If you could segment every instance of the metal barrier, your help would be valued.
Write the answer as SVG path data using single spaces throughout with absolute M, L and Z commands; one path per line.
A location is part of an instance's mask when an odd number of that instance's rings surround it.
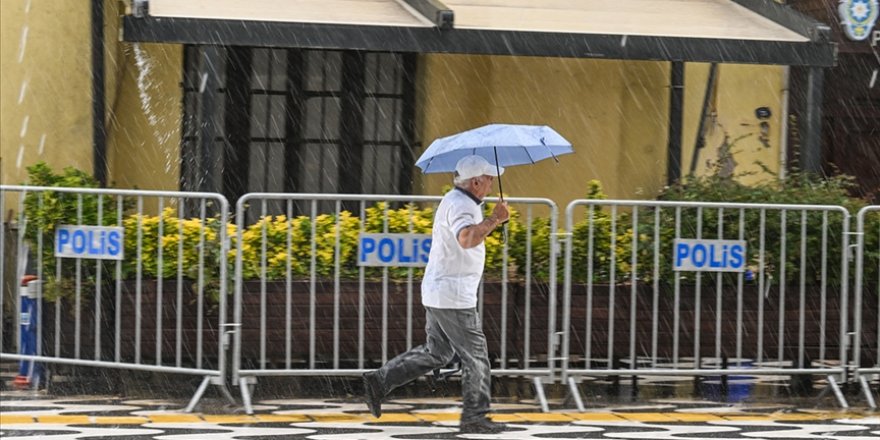
M 0 279 L 7 280 L 2 272 L 8 257 L 16 260 L 17 278 L 24 274 L 26 254 L 32 254 L 36 278 L 36 316 L 38 320 L 35 355 L 22 355 L 18 349 L 20 298 L 16 295 L 12 321 L 15 326 L 15 342 L 0 346 L 0 357 L 12 360 L 205 376 L 186 409 L 191 411 L 209 384 L 220 385 L 228 398 L 232 398 L 225 386 L 226 365 L 223 332 L 226 322 L 228 201 L 220 194 L 179 192 L 20 186 L 2 185 L 0 189 L 0 211 L 17 211 L 16 225 L 18 246 L 13 255 L 0 254 Z M 55 228 L 64 225 L 122 227 L 123 260 L 56 258 Z M 4 282 L 0 284 L 0 310 L 6 316 L 10 308 L 2 299 L 9 296 Z M 82 238 L 78 247 L 93 246 L 97 253 L 100 241 Z M 0 249 L 5 249 L 6 225 L 0 222 Z M 0 334 L 0 344 L 9 339 Z M 191 211 L 196 218 L 186 218 Z
M 421 269 L 356 266 L 357 235 L 363 232 L 429 232 L 438 196 L 419 196 L 255 193 L 243 196 L 236 205 L 236 232 L 228 232 L 228 202 L 220 194 L 2 185 L 0 189 L 0 210 L 17 212 L 17 221 L 0 225 L 0 314 L 15 327 L 0 326 L 0 359 L 194 375 L 205 377 L 186 409 L 192 411 L 209 384 L 219 385 L 227 398 L 234 401 L 226 386 L 227 372 L 241 389 L 246 411 L 252 412 L 249 387 L 261 376 L 354 376 L 384 364 L 390 357 L 422 342 L 424 317 L 418 298 Z M 870 406 L 876 406 L 868 381 L 880 374 L 880 275 L 880 217 L 880 206 L 865 207 L 858 213 L 853 314 L 848 316 L 849 213 L 839 206 L 640 201 L 576 200 L 567 206 L 565 232 L 557 235 L 558 206 L 546 198 L 507 198 L 517 214 L 507 236 L 493 235 L 487 241 L 487 267 L 479 298 L 494 375 L 532 378 L 544 411 L 548 408 L 542 384 L 559 380 L 569 386 L 578 409 L 584 409 L 575 379 L 593 376 L 782 376 L 823 374 L 843 407 L 848 406 L 836 382 L 852 370 Z M 672 270 L 672 242 L 676 239 L 731 239 L 747 241 L 748 271 L 733 273 L 680 272 Z M 61 224 L 118 226 L 125 232 L 123 261 L 56 258 L 54 228 Z M 15 266 L 13 278 L 36 275 L 36 355 L 20 354 L 21 298 L 9 289 L 9 266 Z M 559 235 L 565 237 L 563 308 L 557 309 L 557 260 Z M 227 325 L 228 256 L 235 252 L 234 321 Z M 231 372 L 227 367 L 228 335 L 234 336 Z M 575 212 L 586 211 L 585 219 L 575 223 Z M 228 234 L 236 238 L 232 251 Z
M 875 376 L 875 380 L 880 380 L 880 206 L 869 206 L 860 210 L 857 216 L 856 234 L 857 234 L 855 281 L 854 339 L 853 362 L 855 369 L 855 376 L 861 386 L 861 390 L 870 408 L 877 408 L 869 383 L 870 376 Z M 867 223 L 872 214 L 873 224 Z
M 566 208 L 566 243 L 563 310 L 562 377 L 577 394 L 573 377 L 596 376 L 703 376 L 756 375 L 824 374 L 842 406 L 847 406 L 833 375 L 845 378 L 847 359 L 847 302 L 849 214 L 840 206 L 787 205 L 648 201 L 575 200 Z M 729 239 L 746 241 L 748 271 L 733 274 L 672 271 L 673 239 Z M 575 224 L 575 213 L 579 209 L 586 209 L 586 219 Z
M 426 196 L 251 193 L 239 199 L 236 209 L 237 231 L 234 321 L 241 327 L 235 334 L 233 361 L 233 382 L 240 385 L 247 412 L 251 411 L 249 386 L 260 376 L 353 376 L 380 366 L 391 357 L 423 342 L 424 315 L 419 301 L 420 269 L 357 266 L 354 252 L 359 232 L 429 232 L 434 213 L 417 208 L 433 209 L 442 197 Z M 486 272 L 478 299 L 492 360 L 493 374 L 532 377 L 542 397 L 541 381 L 554 377 L 554 330 L 556 326 L 556 282 L 556 244 L 557 206 L 549 199 L 507 198 L 512 208 L 519 209 L 520 220 L 510 222 L 510 241 L 490 236 Z M 514 260 L 519 268 L 512 270 Z

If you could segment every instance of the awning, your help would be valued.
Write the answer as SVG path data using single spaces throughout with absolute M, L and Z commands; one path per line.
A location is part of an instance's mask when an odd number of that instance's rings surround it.
M 123 34 L 125 41 L 387 51 L 430 53 L 454 53 L 565 57 L 746 63 L 816 66 L 833 66 L 836 51 L 825 26 L 771 0 L 246 0 L 134 0 L 135 4 L 147 5 L 147 13 L 125 16 Z
M 582 34 L 618 34 L 632 36 L 656 36 L 686 38 L 732 39 L 803 42 L 810 41 L 807 37 L 799 34 L 729 0 L 594 0 L 569 1 L 565 0 L 533 1 L 529 0 L 487 0 L 479 1 L 457 0 L 445 0 L 445 4 L 455 11 L 455 28 L 462 29 L 502 30 L 532 32 L 560 32 Z
M 149 0 L 148 5 L 150 16 L 171 18 L 180 17 L 196 19 L 225 20 L 239 20 L 277 22 L 323 23 L 349 25 L 401 26 L 431 27 L 433 24 L 407 5 L 391 0 Z

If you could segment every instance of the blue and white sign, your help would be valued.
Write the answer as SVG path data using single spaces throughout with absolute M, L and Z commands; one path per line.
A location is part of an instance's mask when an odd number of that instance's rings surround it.
M 842 27 L 850 40 L 859 41 L 867 40 L 872 35 L 872 31 L 880 14 L 880 6 L 878 6 L 878 0 L 839 0 L 838 11 Z M 872 40 L 872 45 L 874 45 L 876 40 Z
M 430 252 L 431 242 L 431 234 L 386 233 L 363 233 L 359 235 L 358 266 L 421 267 L 426 266 Z
M 692 239 L 676 239 L 674 243 L 674 271 L 722 272 L 744 272 L 746 268 L 746 242 L 742 240 L 714 240 Z
M 55 257 L 91 259 L 123 260 L 124 242 L 123 227 L 84 226 L 74 225 L 63 225 L 56 228 L 55 241 Z

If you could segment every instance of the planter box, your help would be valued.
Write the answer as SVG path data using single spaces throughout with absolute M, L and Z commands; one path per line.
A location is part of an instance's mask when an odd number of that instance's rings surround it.
M 266 312 L 266 358 L 270 365 L 283 365 L 286 359 L 285 347 L 286 323 L 286 282 L 266 282 L 265 308 Z M 357 363 L 359 340 L 359 283 L 351 281 L 340 282 L 339 297 L 339 325 L 338 330 L 340 362 L 349 365 Z M 309 360 L 310 312 L 310 283 L 306 281 L 291 282 L 291 312 L 290 325 L 292 362 L 300 364 Z M 316 282 L 315 307 L 315 360 L 323 364 L 332 363 L 334 342 L 334 286 L 332 281 Z M 364 317 L 363 332 L 365 361 L 372 366 L 382 362 L 382 283 L 371 281 L 364 284 Z M 407 350 L 407 284 L 388 282 L 387 336 L 387 355 L 389 359 Z M 248 280 L 244 285 L 242 311 L 242 355 L 244 359 L 260 360 L 260 342 L 261 282 Z M 485 287 L 484 311 L 484 328 L 491 353 L 496 354 L 500 352 L 501 284 L 488 282 Z M 414 282 L 412 294 L 412 346 L 424 343 L 425 312 L 421 304 L 419 284 Z M 517 287 L 510 284 L 508 295 L 508 326 L 515 329 L 518 318 L 515 301 Z M 512 332 L 508 335 L 508 353 L 512 352 L 516 334 Z
M 158 280 L 143 280 L 141 287 L 140 364 L 156 364 L 158 359 L 156 350 L 158 293 Z M 194 282 L 185 279 L 182 284 L 181 333 L 181 366 L 196 366 L 197 345 L 197 296 Z M 177 281 L 163 281 L 162 314 L 162 326 L 159 332 L 161 344 L 161 365 L 176 365 L 177 327 Z M 121 282 L 120 325 L 120 360 L 124 362 L 136 362 L 136 282 L 129 280 Z M 103 286 L 101 294 L 101 360 L 115 361 L 116 288 L 114 283 Z M 211 368 L 216 364 L 219 334 L 217 328 L 219 320 L 217 306 L 205 298 L 203 313 L 202 346 L 202 367 Z M 60 303 L 60 357 L 75 358 L 75 308 L 73 300 L 63 299 Z M 81 303 L 80 358 L 95 359 L 94 323 L 95 317 L 94 299 L 90 298 Z M 55 303 L 44 303 L 43 312 L 44 354 L 55 357 Z
M 786 286 L 785 293 L 783 337 L 779 336 L 780 292 L 778 286 L 773 286 L 763 301 L 763 357 L 764 361 L 778 359 L 779 344 L 782 340 L 784 359 L 794 361 L 798 356 L 800 304 L 800 286 Z M 591 353 L 592 359 L 608 357 L 609 315 L 610 294 L 608 285 L 593 285 L 592 339 Z M 762 298 L 756 285 L 744 285 L 743 290 L 742 317 L 742 357 L 754 359 L 758 356 L 759 302 Z M 804 334 L 805 356 L 811 360 L 819 360 L 821 335 L 821 299 L 819 286 L 806 286 L 804 307 L 805 315 Z M 700 336 L 699 353 L 701 357 L 714 357 L 716 349 L 717 292 L 715 286 L 702 286 L 700 293 Z M 614 289 L 615 300 L 613 357 L 629 357 L 630 343 L 630 326 L 631 285 L 616 285 Z M 649 285 L 637 285 L 636 292 L 637 309 L 636 318 L 636 356 L 651 357 L 653 306 L 653 288 Z M 696 302 L 696 288 L 692 285 L 680 285 L 679 357 L 694 357 Z M 661 286 L 658 302 L 658 358 L 671 359 L 673 354 L 674 323 L 673 318 L 675 306 L 672 286 Z M 737 291 L 734 286 L 726 286 L 722 292 L 721 309 L 721 355 L 731 358 L 736 356 Z M 571 354 L 576 357 L 585 355 L 587 289 L 584 284 L 572 287 L 572 304 L 571 325 L 572 333 Z M 840 299 L 838 290 L 828 287 L 826 291 L 825 340 L 825 358 L 838 359 L 840 343 Z M 868 294 L 863 305 L 863 322 L 877 323 L 877 294 Z M 864 326 L 863 341 L 876 341 L 877 334 L 876 323 Z M 873 349 L 867 346 L 862 355 L 875 360 L 876 356 L 876 342 Z M 852 298 L 849 306 L 852 311 Z
M 76 345 L 76 308 L 74 299 L 63 298 L 59 301 L 43 301 L 41 313 L 42 331 L 42 355 L 67 358 L 77 358 Z M 95 325 L 95 318 L 96 312 L 94 299 L 90 297 L 80 300 L 79 358 L 92 360 L 96 358 Z M 109 296 L 102 293 L 100 339 L 98 343 L 100 347 L 99 354 L 101 360 L 112 360 L 113 350 L 113 307 L 108 301 Z M 56 317 L 61 330 L 56 332 Z M 94 292 L 90 292 L 82 296 L 91 296 Z
M 163 281 L 161 308 L 162 323 L 159 333 L 162 346 L 160 354 L 156 352 L 157 329 L 158 285 L 157 280 L 143 280 L 141 288 L 141 362 L 155 364 L 159 354 L 164 365 L 174 365 L 176 361 L 177 327 L 177 281 Z M 184 279 L 181 294 L 181 361 L 183 366 L 195 366 L 198 352 L 198 296 L 196 282 Z M 202 368 L 216 368 L 217 358 L 219 351 L 219 315 L 218 304 L 204 296 L 203 300 L 201 341 L 202 347 Z M 135 360 L 136 325 L 136 283 L 132 281 L 125 281 L 122 286 L 121 321 L 121 350 L 123 359 Z
M 284 281 L 266 282 L 266 368 L 282 368 L 285 364 L 286 287 Z M 340 366 L 345 368 L 357 365 L 359 284 L 355 281 L 340 282 L 339 333 Z M 303 368 L 309 361 L 310 282 L 304 280 L 291 283 L 291 361 L 294 368 Z M 320 281 L 316 283 L 315 306 L 315 360 L 321 367 L 332 365 L 334 333 L 334 282 Z M 524 366 L 526 329 L 525 288 L 521 283 L 508 284 L 506 353 L 510 369 Z M 260 366 L 260 281 L 246 281 L 243 287 L 242 322 L 242 359 L 246 369 Z M 367 367 L 382 363 L 382 283 L 371 281 L 364 284 L 364 354 Z M 548 284 L 536 283 L 531 286 L 531 306 L 529 320 L 530 362 L 547 362 Z M 387 356 L 391 358 L 406 350 L 407 284 L 388 282 Z M 142 281 L 140 362 L 157 363 L 156 348 L 158 283 L 154 280 Z M 197 299 L 194 282 L 186 280 L 182 286 L 181 366 L 196 366 L 197 349 Z M 485 283 L 483 324 L 493 365 L 498 366 L 501 353 L 502 285 L 496 282 Z M 608 358 L 609 314 L 609 286 L 594 284 L 591 338 L 591 358 Z M 163 281 L 161 344 L 162 365 L 175 365 L 177 281 Z M 615 285 L 614 336 L 614 358 L 629 357 L 631 286 Z M 570 356 L 574 365 L 584 358 L 586 341 L 586 285 L 572 286 Z M 135 360 L 135 282 L 122 282 L 120 359 L 130 362 Z M 653 291 L 650 285 L 637 285 L 636 356 L 651 356 Z M 682 284 L 680 291 L 679 357 L 694 356 L 695 286 Z M 743 292 L 743 314 L 742 353 L 744 358 L 757 358 L 758 286 L 746 285 Z M 673 286 L 661 286 L 658 307 L 658 357 L 668 359 L 673 356 Z M 701 288 L 700 356 L 715 356 L 716 294 L 714 285 Z M 786 293 L 783 355 L 786 360 L 794 360 L 798 355 L 799 287 L 787 286 Z M 774 286 L 764 301 L 763 359 L 776 360 L 778 347 L 779 289 Z M 811 285 L 806 290 L 805 345 L 807 358 L 819 359 L 820 288 Z M 203 311 L 202 346 L 202 367 L 216 366 L 219 318 L 217 306 L 206 298 Z M 115 284 L 102 289 L 101 360 L 114 360 Z M 877 294 L 867 294 L 863 306 L 862 364 L 876 364 Z M 722 293 L 721 355 L 733 358 L 736 354 L 736 289 Z M 825 348 L 826 358 L 835 359 L 839 352 L 839 294 L 827 288 Z M 90 299 L 81 304 L 80 358 L 95 359 L 94 303 Z M 75 356 L 75 322 L 72 301 L 62 300 L 59 354 L 69 359 Z M 419 282 L 412 284 L 412 346 L 424 343 L 424 310 L 420 303 Z M 43 309 L 43 353 L 55 356 L 55 303 L 45 303 Z M 563 291 L 561 284 L 557 291 L 557 324 L 562 325 Z M 229 295 L 227 322 L 231 321 L 233 305 Z

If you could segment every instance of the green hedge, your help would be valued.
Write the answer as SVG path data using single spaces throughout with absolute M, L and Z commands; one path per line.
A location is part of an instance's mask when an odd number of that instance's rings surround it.
M 690 180 L 684 184 L 665 189 L 658 199 L 735 203 L 802 204 L 843 206 L 852 216 L 850 227 L 855 229 L 855 216 L 859 209 L 867 205 L 865 201 L 851 196 L 850 192 L 854 187 L 852 178 L 848 176 L 820 177 L 796 171 L 783 180 L 774 177 L 753 185 L 744 185 L 733 179 L 714 176 Z M 804 219 L 801 212 L 794 210 L 785 213 L 785 250 L 786 255 L 785 282 L 792 285 L 800 282 L 800 267 L 802 220 L 806 220 L 806 272 L 804 276 L 806 284 L 821 283 L 821 256 L 824 214 L 810 211 Z M 782 216 L 779 211 L 767 210 L 764 220 L 765 238 L 765 272 L 773 273 L 777 283 L 781 282 L 779 262 L 783 250 L 780 243 L 783 232 Z M 760 245 L 761 218 L 758 210 L 749 210 L 743 220 L 749 256 L 749 263 L 753 270 L 757 269 L 759 262 L 756 255 Z M 827 256 L 838 256 L 842 255 L 841 243 L 844 215 L 830 212 L 827 216 Z M 723 238 L 736 238 L 739 230 L 739 209 L 726 209 L 724 213 Z M 702 236 L 710 238 L 717 236 L 718 210 L 704 210 Z M 866 234 L 867 261 L 878 261 L 880 245 L 878 234 Z M 827 283 L 839 284 L 841 275 L 840 257 L 827 260 Z M 697 228 L 695 216 L 690 216 L 682 224 L 682 236 L 694 236 Z M 876 231 L 880 225 L 880 216 L 871 216 L 866 226 Z M 873 263 L 873 268 L 867 268 L 866 279 L 874 279 L 878 276 L 877 265 Z M 665 213 L 667 223 L 673 213 Z M 850 244 L 854 244 L 855 236 L 849 236 Z
M 69 260 L 61 260 L 60 272 L 56 266 L 56 259 L 54 255 L 54 239 L 56 227 L 60 225 L 81 223 L 91 225 L 116 225 L 118 210 L 115 198 L 90 196 L 56 192 L 42 192 L 38 193 L 28 193 L 24 200 L 25 226 L 24 236 L 33 253 L 37 253 L 42 242 L 42 253 L 38 256 L 42 262 L 45 298 L 52 301 L 60 291 L 63 296 L 72 296 L 75 290 L 76 276 L 76 264 Z M 99 188 L 99 184 L 93 177 L 83 171 L 70 167 L 65 168 L 58 174 L 45 163 L 41 162 L 27 168 L 28 174 L 28 185 L 50 187 Z M 79 269 L 81 282 L 86 286 L 94 284 L 97 272 L 96 264 L 81 264 Z M 99 203 L 102 211 L 101 220 L 98 219 Z M 130 207 L 124 203 L 123 211 Z M 77 210 L 81 199 L 82 209 Z
M 235 251 L 239 246 L 235 224 L 223 225 L 217 218 L 209 217 L 203 222 L 197 218 L 180 218 L 174 208 L 168 207 L 158 216 L 132 214 L 130 200 L 123 205 L 126 259 L 123 263 L 122 278 L 132 278 L 138 270 L 137 248 L 140 229 L 140 270 L 143 277 L 176 278 L 179 253 L 183 259 L 183 276 L 196 280 L 199 259 L 205 261 L 203 276 L 209 286 L 215 286 L 219 276 L 221 248 L 218 238 L 222 226 L 232 242 L 227 258 L 229 274 L 234 275 Z M 653 267 L 655 227 L 654 210 L 641 208 L 633 228 L 633 209 L 619 208 L 615 218 L 607 207 L 593 209 L 591 222 L 585 211 L 574 226 L 572 238 L 574 246 L 572 272 L 574 283 L 586 282 L 588 274 L 588 238 L 593 233 L 593 283 L 611 282 L 611 259 L 615 265 L 614 283 L 631 280 L 632 237 L 637 236 L 638 280 L 652 282 L 655 276 Z M 847 195 L 852 183 L 848 177 L 821 179 L 795 172 L 785 180 L 771 179 L 757 185 L 745 186 L 732 179 L 715 176 L 688 179 L 687 183 L 666 188 L 658 199 L 719 202 L 841 205 L 854 214 L 865 202 Z M 386 210 L 388 232 L 430 233 L 434 209 L 408 205 L 395 209 L 381 202 L 365 209 L 363 226 L 359 217 L 345 211 L 338 214 L 322 214 L 315 216 L 315 271 L 321 279 L 335 275 L 334 256 L 338 232 L 340 253 L 339 269 L 342 278 L 357 279 L 357 237 L 362 227 L 367 232 L 383 232 Z M 242 231 L 243 279 L 286 280 L 289 265 L 293 279 L 308 279 L 311 266 L 311 217 L 266 216 Z M 97 224 L 98 197 L 53 193 L 33 194 L 24 200 L 28 223 L 25 238 L 35 247 L 42 229 L 44 276 L 51 286 L 65 287 L 73 282 L 75 264 L 64 262 L 60 280 L 54 277 L 55 260 L 52 247 L 55 225 L 77 223 L 77 201 L 82 198 L 82 224 Z M 533 218 L 529 226 L 515 210 L 509 224 L 508 272 L 523 277 L 526 272 L 526 233 L 531 228 L 532 277 L 540 281 L 548 279 L 551 229 L 547 218 Z M 98 187 L 95 181 L 85 173 L 69 168 L 57 175 L 43 163 L 28 168 L 31 186 Z M 670 282 L 673 278 L 671 253 L 675 232 L 675 209 L 661 209 L 659 239 L 659 281 Z M 786 223 L 786 283 L 799 282 L 799 260 L 791 257 L 800 254 L 801 213 L 789 211 Z M 807 244 L 808 250 L 806 283 L 820 282 L 821 214 L 808 214 Z M 487 278 L 500 277 L 502 273 L 503 249 L 501 231 L 496 231 L 487 240 Z M 760 218 L 757 211 L 751 210 L 744 217 L 751 269 L 757 272 Z M 866 280 L 877 279 L 880 249 L 876 233 L 866 235 Z M 840 255 L 841 215 L 828 215 L 828 255 Z M 764 221 L 768 243 L 777 243 L 782 233 L 778 211 L 768 211 Z M 738 238 L 739 209 L 724 210 L 724 239 Z M 102 198 L 102 225 L 116 225 L 118 215 L 116 197 Z M 717 238 L 717 210 L 703 210 L 702 237 Z M 694 209 L 682 210 L 681 235 L 695 238 L 697 226 Z M 779 274 L 778 262 L 781 249 L 768 245 L 765 249 L 765 273 Z M 411 273 L 418 278 L 422 273 L 421 269 L 388 268 L 391 279 L 406 279 Z M 830 259 L 827 267 L 829 284 L 839 283 L 840 259 Z M 589 181 L 585 198 L 605 199 L 598 181 Z M 95 264 L 82 264 L 81 277 L 87 284 L 95 279 Z M 871 216 L 867 227 L 880 231 L 880 216 Z M 383 269 L 366 268 L 367 278 L 381 277 Z M 108 262 L 105 279 L 113 278 L 115 265 Z M 161 269 L 156 255 L 161 242 L 163 258 Z M 705 282 L 714 282 L 714 276 L 703 276 Z M 560 282 L 563 259 L 558 258 Z M 73 291 L 62 287 L 61 292 Z

